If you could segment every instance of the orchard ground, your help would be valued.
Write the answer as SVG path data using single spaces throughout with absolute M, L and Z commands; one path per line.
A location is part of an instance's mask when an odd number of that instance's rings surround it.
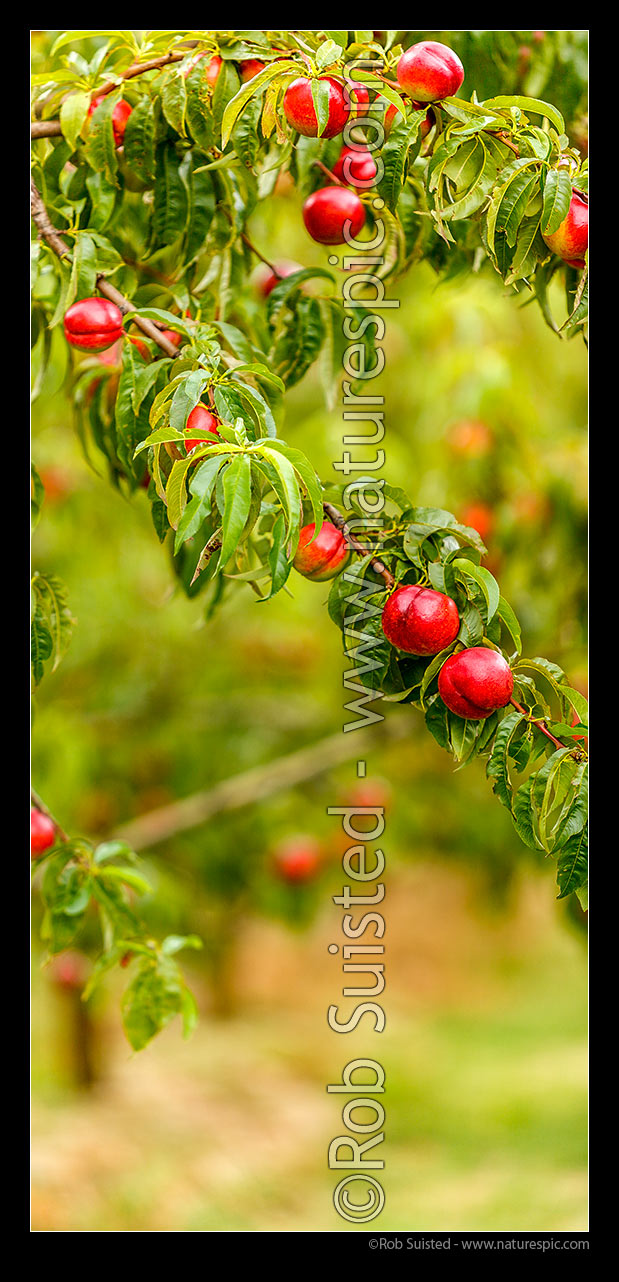
M 325 1163 L 328 1143 L 341 1129 L 336 1096 L 327 1096 L 325 1087 L 355 1055 L 377 1054 L 386 1071 L 385 1210 L 371 1227 L 404 1231 L 578 1231 L 587 1229 L 585 984 L 582 940 L 561 921 L 546 893 L 544 873 L 521 876 L 507 917 L 479 911 L 471 876 L 426 847 L 414 868 L 400 869 L 389 880 L 389 990 L 386 1033 L 371 1040 L 363 1029 L 336 1040 L 326 1024 L 325 1009 L 337 996 L 334 965 L 326 950 L 335 933 L 328 904 L 306 935 L 295 935 L 278 923 L 250 920 L 236 966 L 244 1003 L 239 1017 L 221 1022 L 205 1014 L 191 1042 L 182 1043 L 174 1025 L 138 1056 L 131 1057 L 118 1026 L 116 989 L 98 1011 L 107 1077 L 88 1094 L 75 1093 L 69 1082 L 66 1002 L 38 973 L 34 989 L 33 1222 L 34 1231 L 341 1231 L 341 1222 L 330 1204 L 335 1178 Z M 197 975 L 197 995 L 209 1006 Z

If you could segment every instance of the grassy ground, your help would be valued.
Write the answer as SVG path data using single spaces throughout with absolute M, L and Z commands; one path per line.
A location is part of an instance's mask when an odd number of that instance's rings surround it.
M 367 1022 L 343 1037 L 327 1027 L 326 1006 L 340 999 L 342 977 L 326 947 L 340 929 L 330 904 L 310 932 L 301 937 L 274 923 L 248 922 L 238 961 L 239 1010 L 233 1019 L 218 1022 L 205 1013 L 193 1038 L 184 1043 L 173 1025 L 146 1052 L 131 1058 L 118 1030 L 116 996 L 97 1014 L 105 1075 L 90 1092 L 77 1092 L 70 1085 L 67 1006 L 35 964 L 33 1078 L 33 1227 L 35 1231 L 353 1231 L 332 1208 L 332 1193 L 342 1173 L 327 1170 L 327 1145 L 340 1132 L 342 1099 L 325 1091 L 354 1056 L 376 1057 L 386 1070 L 384 1171 L 376 1173 L 386 1192 L 386 1208 L 372 1226 L 386 1230 L 573 1231 L 586 1229 L 586 992 L 583 941 L 561 920 L 548 893 L 547 878 L 524 877 L 508 915 L 485 916 L 476 909 L 469 874 L 438 864 L 420 864 L 392 878 L 386 949 L 385 1032 L 378 1036 Z

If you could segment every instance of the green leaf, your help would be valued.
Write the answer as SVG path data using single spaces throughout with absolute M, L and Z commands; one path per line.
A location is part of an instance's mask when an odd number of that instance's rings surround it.
M 37 665 L 53 656 L 52 671 L 56 670 L 69 644 L 76 621 L 68 608 L 66 586 L 57 576 L 45 575 L 35 572 L 32 582 L 32 589 L 34 601 L 34 614 L 33 625 L 36 636 L 32 638 L 36 651 L 36 661 Z
M 177 529 L 179 523 L 185 508 L 186 503 L 185 480 L 188 469 L 193 465 L 193 458 L 189 457 L 174 461 L 166 486 L 166 499 L 168 520 L 173 529 Z
M 164 79 L 161 90 L 161 104 L 164 117 L 173 129 L 182 137 L 186 137 L 186 123 L 185 119 L 187 104 L 187 95 L 185 77 L 182 71 L 173 70 Z
M 329 38 L 321 43 L 318 48 L 315 57 L 316 66 L 319 71 L 331 66 L 342 57 L 342 48 L 341 41 L 336 42 L 331 36 L 331 33 L 325 33 Z
M 188 196 L 187 189 L 179 171 L 180 162 L 173 145 L 164 142 L 157 147 L 155 161 L 155 179 L 152 230 L 152 248 L 167 247 L 174 243 L 185 231 L 188 213 Z
M 247 384 L 240 378 L 233 378 L 236 385 L 235 391 L 242 401 L 248 402 L 255 411 L 259 422 L 268 437 L 275 436 L 277 430 L 270 406 L 261 393 Z
M 289 59 L 282 59 L 267 66 L 243 86 L 226 107 L 222 119 L 222 150 L 226 147 L 236 120 L 247 103 L 254 95 L 261 91 L 275 78 L 290 73 L 299 74 L 299 64 Z
M 187 949 L 199 950 L 203 948 L 203 942 L 198 935 L 188 935 L 184 936 L 174 935 L 168 935 L 162 942 L 161 947 L 161 951 L 164 956 L 172 956 L 182 950 Z
M 515 645 L 517 655 L 521 654 L 522 645 L 520 625 L 514 612 L 506 600 L 500 595 L 497 610 L 498 616 L 510 635 Z
M 486 601 L 487 609 L 486 623 L 490 622 L 498 608 L 500 600 L 500 592 L 497 582 L 487 569 L 460 557 L 451 562 L 452 566 L 461 572 L 464 577 L 472 578 L 480 586 Z
M 508 758 L 514 737 L 521 726 L 526 725 L 526 720 L 519 712 L 515 711 L 509 713 L 503 717 L 498 728 L 493 748 L 486 767 L 487 777 L 492 780 L 493 790 L 503 805 L 511 810 L 512 804 L 512 784 L 510 779 Z
M 541 100 L 522 96 L 498 96 L 486 100 L 479 105 L 483 109 L 490 108 L 509 109 L 515 106 L 526 112 L 531 112 L 546 117 L 555 127 L 560 135 L 565 132 L 565 123 L 563 117 L 556 107 Z
M 400 124 L 395 124 L 381 150 L 380 154 L 383 164 L 383 174 L 377 181 L 377 190 L 389 209 L 394 212 L 401 193 L 410 151 L 419 136 L 420 123 L 428 113 L 424 110 L 411 113 L 411 117 Z
M 210 511 L 213 491 L 223 460 L 220 453 L 204 459 L 195 473 L 189 485 L 193 497 L 187 505 L 178 525 L 174 546 L 175 556 L 184 542 L 195 534 Z
M 271 464 L 277 475 L 281 484 L 276 492 L 282 501 L 286 518 L 287 530 L 287 537 L 291 546 L 291 557 L 297 549 L 300 525 L 301 499 L 295 469 L 285 456 L 279 451 L 273 448 L 270 442 L 259 447 L 260 452 L 256 457 L 258 462 L 266 461 Z
M 318 300 L 298 293 L 286 299 L 286 310 L 277 314 L 274 341 L 269 353 L 269 363 L 274 372 L 281 378 L 288 388 L 297 384 L 319 354 L 325 334 L 323 318 Z M 276 293 L 280 285 L 271 292 Z
M 114 92 L 105 96 L 103 100 L 95 109 L 89 120 L 88 135 L 85 151 L 86 157 L 93 169 L 102 173 L 110 184 L 117 186 L 117 170 L 118 166 L 112 120 L 113 112 L 120 98 L 120 92 Z
M 94 864 L 102 864 L 111 859 L 116 858 L 129 858 L 133 853 L 127 843 L 118 839 L 114 839 L 109 841 L 101 843 L 96 847 L 93 858 Z
M 125 161 L 129 167 L 144 183 L 149 184 L 155 181 L 156 173 L 155 150 L 156 123 L 155 118 L 155 103 L 145 96 L 136 105 L 128 118 L 123 139 L 123 152 Z
M 144 1048 L 183 1008 L 183 988 L 177 966 L 167 959 L 153 964 L 145 958 L 140 964 L 138 972 L 122 997 L 122 1015 L 124 1031 L 133 1049 L 137 1051 Z
M 541 222 L 541 229 L 544 236 L 555 232 L 568 214 L 572 195 L 572 187 L 569 170 L 564 167 L 557 169 L 550 169 L 547 174 L 543 192 L 543 208 Z
M 286 526 L 284 514 L 280 513 L 276 519 L 272 532 L 272 543 L 268 556 L 268 563 L 271 574 L 271 588 L 268 596 L 262 599 L 270 600 L 285 584 L 289 576 L 293 564 L 288 558 L 286 552 Z
M 181 433 L 186 426 L 188 417 L 191 412 L 198 404 L 204 390 L 211 381 L 211 374 L 204 370 L 195 370 L 186 376 L 176 389 L 170 405 L 169 420 L 171 427 Z
M 140 874 L 135 869 L 109 864 L 100 875 L 100 879 L 107 881 L 118 881 L 125 885 L 129 886 L 140 894 L 146 894 L 152 891 L 150 883 Z
M 224 509 L 222 516 L 222 543 L 217 569 L 222 568 L 235 550 L 243 532 L 250 509 L 251 495 L 251 464 L 249 456 L 245 454 L 239 454 L 234 457 L 223 473 L 223 487 Z
M 271 439 L 269 443 L 269 448 L 283 453 L 294 468 L 304 487 L 311 505 L 313 518 L 316 528 L 318 534 L 323 522 L 323 499 L 321 486 L 312 466 L 306 456 L 299 450 L 278 439 Z
M 96 283 L 96 251 L 94 242 L 91 236 L 85 232 L 80 232 L 76 237 L 72 263 L 70 295 L 72 299 L 90 297 L 94 294 Z
M 59 115 L 63 136 L 74 151 L 85 123 L 88 117 L 88 112 L 90 104 L 90 93 L 78 90 L 65 98 L 61 104 Z
M 311 91 L 313 104 L 316 115 L 318 129 L 317 136 L 322 137 L 329 120 L 329 87 L 328 82 L 324 79 L 311 79 Z

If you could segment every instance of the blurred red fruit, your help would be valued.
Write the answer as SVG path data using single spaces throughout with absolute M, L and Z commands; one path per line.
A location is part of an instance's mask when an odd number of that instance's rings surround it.
M 254 274 L 254 282 L 260 295 L 265 299 L 271 292 L 280 280 L 302 269 L 300 264 L 287 260 L 280 260 L 274 263 L 278 276 L 265 264 L 261 264 Z
M 476 420 L 461 420 L 452 426 L 448 433 L 448 442 L 454 453 L 473 458 L 479 458 L 484 456 L 492 449 L 494 442 L 493 434 L 483 422 Z
M 31 808 L 31 858 L 37 858 L 56 843 L 56 829 L 52 820 L 36 808 Z
M 88 977 L 90 969 L 88 960 L 82 952 L 70 951 L 55 957 L 49 968 L 50 978 L 60 987 L 68 990 L 81 989 L 84 985 Z
M 480 502 L 471 504 L 461 510 L 460 517 L 460 523 L 476 530 L 485 544 L 495 528 L 495 518 L 492 509 L 486 504 Z
M 319 870 L 321 862 L 321 848 L 318 842 L 311 836 L 299 836 L 290 838 L 283 842 L 274 853 L 273 861 L 276 874 L 284 881 L 291 884 L 299 884 L 306 883 L 314 878 Z
M 251 59 L 240 62 L 240 72 L 242 81 L 247 82 L 253 78 L 265 68 L 265 63 L 258 60 Z

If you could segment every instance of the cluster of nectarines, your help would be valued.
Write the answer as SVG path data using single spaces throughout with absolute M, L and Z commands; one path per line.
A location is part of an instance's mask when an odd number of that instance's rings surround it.
M 461 622 L 457 604 L 447 594 L 419 584 L 401 584 L 389 596 L 382 611 L 381 622 L 384 637 L 398 650 L 406 654 L 425 657 L 438 654 L 452 644 L 458 636 Z M 483 719 L 510 701 L 513 691 L 513 677 L 509 665 L 499 652 L 483 646 L 468 648 L 450 655 L 440 669 L 438 681 L 439 694 L 448 708 L 457 715 L 471 719 Z M 344 534 L 330 522 L 325 521 L 316 536 L 314 522 L 303 527 L 293 565 L 304 577 L 320 582 L 332 579 L 342 571 L 350 554 Z
M 306 199 L 303 209 L 303 219 L 310 236 L 320 244 L 334 245 L 345 243 L 346 233 L 356 239 L 365 222 L 365 208 L 357 190 L 372 188 L 379 170 L 368 146 L 361 145 L 344 147 L 332 171 L 335 178 L 348 186 L 328 186 L 318 189 Z M 464 70 L 457 54 L 437 41 L 425 41 L 415 45 L 399 58 L 397 76 L 402 91 L 411 97 L 416 109 L 457 92 L 464 78 Z M 359 118 L 370 102 L 367 87 L 357 83 L 352 89 L 347 89 L 334 77 L 325 75 L 318 78 L 327 85 L 327 122 L 320 137 L 329 139 L 341 134 L 349 120 Z M 312 80 L 307 77 L 299 77 L 289 85 L 284 96 L 283 109 L 289 124 L 304 136 L 318 137 L 319 128 L 312 92 Z M 389 132 L 399 111 L 395 104 L 385 104 L 384 129 Z M 421 125 L 421 137 L 425 137 L 435 123 L 431 107 Z

